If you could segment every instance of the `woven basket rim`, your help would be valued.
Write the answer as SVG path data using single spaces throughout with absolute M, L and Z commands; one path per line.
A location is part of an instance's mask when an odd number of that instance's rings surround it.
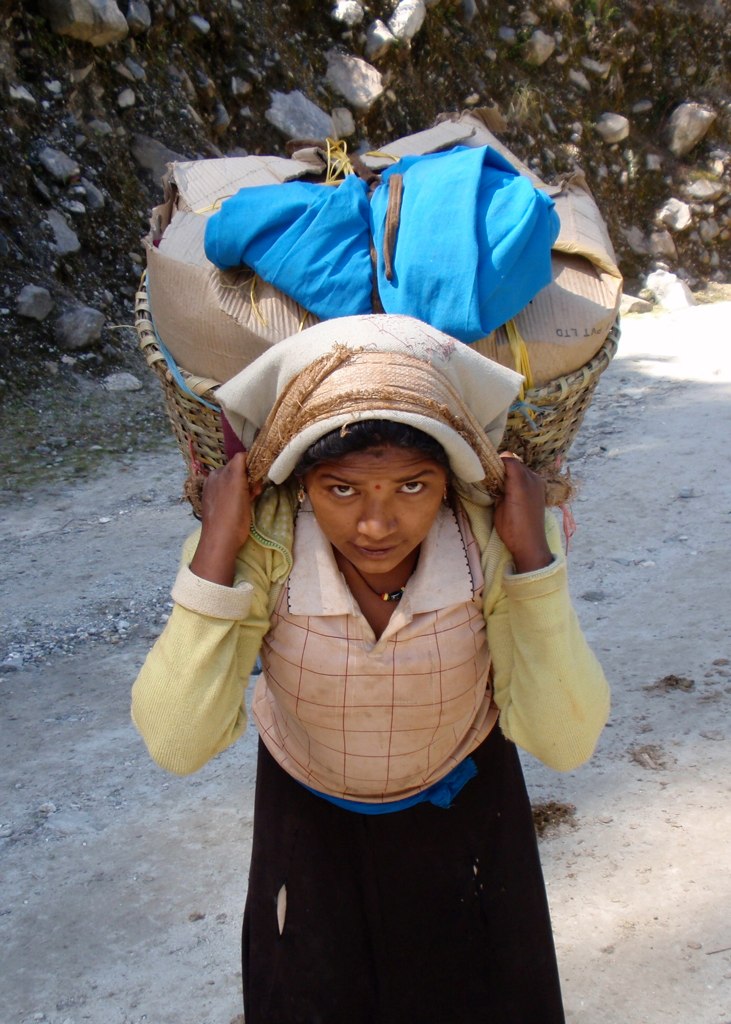
M 219 468 L 227 462 L 216 390 L 222 385 L 213 378 L 196 375 L 179 366 L 157 333 L 149 304 L 146 277 L 143 273 L 135 303 L 135 323 L 140 347 L 150 368 L 158 378 L 172 431 L 189 470 L 183 493 L 200 519 L 202 483 L 209 470 Z M 617 317 L 597 352 L 583 366 L 526 391 L 522 397 L 511 405 L 499 451 L 510 450 L 519 454 L 530 468 L 545 475 L 548 483 L 556 474 L 573 443 L 601 374 L 609 365 L 618 347 L 620 329 Z
M 566 389 L 573 390 L 576 385 L 586 385 L 590 379 L 604 371 L 617 351 L 620 334 L 620 322 L 617 316 L 601 346 L 589 360 L 576 369 L 552 379 L 544 384 L 525 390 L 525 397 L 519 404 L 528 404 L 529 400 L 539 400 L 565 393 Z M 154 369 L 154 363 L 162 360 L 167 366 L 168 358 L 160 347 L 150 307 L 145 273 L 141 279 L 135 306 L 135 325 L 140 335 L 145 322 L 150 324 L 154 336 L 139 341 L 149 366 Z M 175 362 L 174 366 L 187 382 L 195 382 L 196 391 L 191 387 L 188 397 L 215 401 L 215 392 L 223 382 L 191 373 Z M 175 358 L 168 352 L 170 359 Z

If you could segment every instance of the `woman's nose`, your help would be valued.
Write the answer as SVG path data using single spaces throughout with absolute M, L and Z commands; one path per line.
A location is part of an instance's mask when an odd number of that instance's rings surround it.
M 374 539 L 381 539 L 386 537 L 394 531 L 396 522 L 388 503 L 381 499 L 368 500 L 358 520 L 358 529 L 360 533 Z

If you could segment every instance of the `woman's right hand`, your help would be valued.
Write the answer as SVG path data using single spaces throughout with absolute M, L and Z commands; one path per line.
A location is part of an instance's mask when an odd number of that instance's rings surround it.
M 261 493 L 262 488 L 260 483 L 250 488 L 248 479 L 245 453 L 239 452 L 223 468 L 210 473 L 205 482 L 202 495 L 202 528 L 197 550 L 190 564 L 191 571 L 199 577 L 230 587 L 234 578 L 236 555 L 249 537 L 252 501 Z

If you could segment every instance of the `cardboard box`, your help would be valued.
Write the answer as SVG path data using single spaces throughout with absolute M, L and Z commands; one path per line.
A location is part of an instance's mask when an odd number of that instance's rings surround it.
M 250 269 L 222 273 L 206 259 L 203 249 L 205 222 L 223 199 L 244 187 L 282 182 L 325 170 L 315 148 L 296 153 L 293 159 L 254 156 L 171 164 L 166 183 L 165 202 L 154 210 L 147 240 L 148 288 L 152 313 L 158 334 L 178 364 L 189 372 L 224 382 L 272 345 L 317 321 L 315 317 L 289 297 L 261 280 Z M 528 353 L 534 384 L 539 385 L 579 368 L 598 351 L 617 315 L 623 284 L 605 224 L 581 174 L 554 184 L 545 184 L 495 137 L 478 110 L 443 118 L 432 128 L 398 140 L 361 158 L 370 169 L 380 170 L 406 155 L 436 152 L 458 145 L 493 147 L 538 187 L 546 190 L 556 202 L 562 228 L 552 251 L 553 279 L 514 320 Z M 504 326 L 473 345 L 484 355 L 512 368 L 515 364 Z
M 165 201 L 152 211 L 150 232 L 146 239 L 148 296 L 156 332 L 179 366 L 193 374 L 224 382 L 264 352 L 270 345 L 317 321 L 302 306 L 246 269 L 233 272 L 220 272 L 205 256 L 203 243 L 206 221 L 224 199 L 242 187 L 279 183 L 311 173 L 313 164 L 275 157 L 253 157 L 215 159 L 172 164 L 165 181 Z

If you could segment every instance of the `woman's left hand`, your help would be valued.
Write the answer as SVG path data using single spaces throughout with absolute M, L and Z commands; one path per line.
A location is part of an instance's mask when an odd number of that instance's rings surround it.
M 499 536 L 511 554 L 517 573 L 531 572 L 545 567 L 552 562 L 553 557 L 547 542 L 545 530 L 545 486 L 541 477 L 524 465 L 520 459 L 510 453 L 501 453 L 505 470 L 505 481 L 504 494 L 496 501 L 494 524 Z

